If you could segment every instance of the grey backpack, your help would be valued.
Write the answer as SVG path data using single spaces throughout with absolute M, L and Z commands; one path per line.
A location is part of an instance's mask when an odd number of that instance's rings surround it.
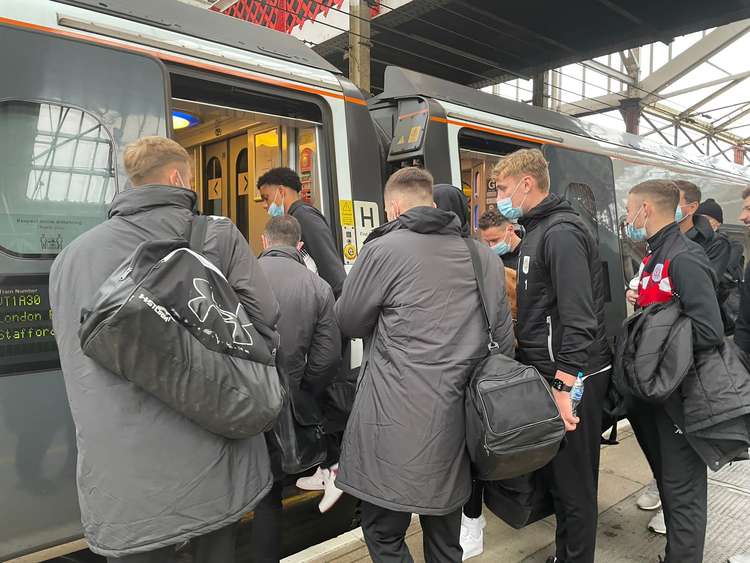
M 470 252 L 483 311 L 489 334 L 488 354 L 474 369 L 467 389 L 465 402 L 466 416 L 466 440 L 476 479 L 490 481 L 513 478 L 533 472 L 550 462 L 557 453 L 565 434 L 565 428 L 549 386 L 535 368 L 520 363 L 500 353 L 492 335 L 492 325 L 486 305 L 481 264 L 475 242 L 469 239 L 465 239 Z

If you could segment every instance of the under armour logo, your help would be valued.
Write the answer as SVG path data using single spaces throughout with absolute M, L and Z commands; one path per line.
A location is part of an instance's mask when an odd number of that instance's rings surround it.
M 232 333 L 233 343 L 243 345 L 253 346 L 253 339 L 247 328 L 252 326 L 252 323 L 242 324 L 239 317 L 242 305 L 238 303 L 236 311 L 234 312 L 223 310 L 216 302 L 213 293 L 211 285 L 207 280 L 199 278 L 194 278 L 193 285 L 199 295 L 188 302 L 188 307 L 200 322 L 204 324 L 210 313 L 214 308 L 225 323 L 232 326 Z

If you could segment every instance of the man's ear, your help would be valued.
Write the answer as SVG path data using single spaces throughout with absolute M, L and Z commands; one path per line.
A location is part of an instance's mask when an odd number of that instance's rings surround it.
M 261 238 L 263 250 L 267 250 L 269 246 L 268 241 L 265 235 L 266 234 L 261 234 Z
M 301 241 L 300 241 L 296 244 L 296 248 L 298 251 L 302 251 L 303 246 L 303 242 Z

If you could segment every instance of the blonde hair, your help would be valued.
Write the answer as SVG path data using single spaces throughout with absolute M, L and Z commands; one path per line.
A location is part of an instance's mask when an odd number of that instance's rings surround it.
M 531 176 L 536 182 L 540 189 L 545 192 L 549 191 L 550 187 L 550 181 L 548 164 L 542 153 L 539 149 L 521 149 L 504 157 L 497 163 L 493 169 L 493 176 L 498 177 L 525 175 Z
M 126 171 L 134 186 L 144 185 L 154 178 L 156 172 L 168 164 L 175 163 L 190 165 L 190 157 L 187 151 L 179 144 L 173 140 L 158 136 L 145 136 L 129 144 L 125 147 L 123 160 Z

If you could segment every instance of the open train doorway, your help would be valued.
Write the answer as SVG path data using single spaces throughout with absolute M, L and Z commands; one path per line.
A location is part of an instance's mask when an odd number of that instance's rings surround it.
M 322 168 L 321 152 L 324 148 L 323 129 L 323 113 L 317 104 L 222 85 L 207 81 L 173 74 L 171 106 L 175 139 L 191 153 L 194 169 L 194 188 L 198 195 L 199 208 L 203 214 L 226 216 L 232 220 L 246 239 L 257 256 L 262 250 L 261 235 L 269 218 L 256 185 L 258 178 L 273 167 L 286 166 L 299 173 L 303 183 L 302 199 L 329 215 L 325 210 L 330 204 L 329 171 Z
M 506 155 L 521 148 L 527 148 L 537 146 L 530 143 L 520 142 L 510 139 L 503 139 L 481 132 L 464 130 L 459 135 L 459 154 L 461 173 L 462 189 L 469 202 L 471 217 L 471 231 L 473 235 L 477 234 L 479 219 L 486 210 L 497 209 L 497 193 L 492 172 L 497 163 Z

